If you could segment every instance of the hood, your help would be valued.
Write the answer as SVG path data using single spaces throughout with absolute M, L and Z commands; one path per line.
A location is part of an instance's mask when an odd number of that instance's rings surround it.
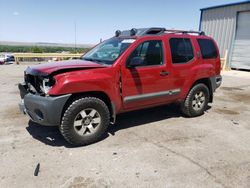
M 102 68 L 107 66 L 103 65 L 93 62 L 84 60 L 67 60 L 69 61 L 54 62 L 37 65 L 29 67 L 26 69 L 26 73 L 28 74 L 37 75 L 46 76 L 58 71 L 68 70 L 77 69 L 83 69 L 98 68 Z

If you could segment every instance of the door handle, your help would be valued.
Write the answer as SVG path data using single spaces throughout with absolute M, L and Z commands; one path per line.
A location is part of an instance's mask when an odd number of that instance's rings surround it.
M 160 76 L 165 76 L 169 75 L 169 72 L 163 70 L 160 72 Z

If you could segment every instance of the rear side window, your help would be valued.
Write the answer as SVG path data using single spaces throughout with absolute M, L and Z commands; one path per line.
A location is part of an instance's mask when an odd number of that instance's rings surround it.
M 182 63 L 186 63 L 193 59 L 194 57 L 193 49 L 192 44 L 190 40 L 191 39 L 185 38 L 171 38 L 169 42 L 170 42 L 171 53 L 172 59 L 172 63 L 175 64 Z
M 205 59 L 210 59 L 217 58 L 218 55 L 217 50 L 213 41 L 208 39 L 197 39 L 199 45 L 201 50 L 202 58 Z

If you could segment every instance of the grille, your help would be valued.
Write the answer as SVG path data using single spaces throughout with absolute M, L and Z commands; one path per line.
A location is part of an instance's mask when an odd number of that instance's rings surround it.
M 44 92 L 41 90 L 42 82 L 43 77 L 42 79 L 41 77 L 28 74 L 26 74 L 25 77 L 25 82 L 27 83 L 29 90 L 29 92 L 42 94 Z

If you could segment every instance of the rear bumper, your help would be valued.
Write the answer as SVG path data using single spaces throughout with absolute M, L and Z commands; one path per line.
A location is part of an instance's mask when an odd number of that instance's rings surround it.
M 212 87 L 212 91 L 214 92 L 219 86 L 220 88 L 221 82 L 222 84 L 222 79 L 221 75 L 217 75 L 215 76 L 210 78 L 211 85 Z
M 22 112 L 28 114 L 33 121 L 38 123 L 42 125 L 51 126 L 55 126 L 60 124 L 61 120 L 61 116 L 63 109 L 64 105 L 71 95 L 71 94 L 64 95 L 55 97 L 49 96 L 43 97 L 45 96 L 35 95 L 27 92 L 27 91 L 24 84 L 19 84 L 19 87 L 21 98 L 23 98 L 21 103 L 19 103 L 19 107 Z

